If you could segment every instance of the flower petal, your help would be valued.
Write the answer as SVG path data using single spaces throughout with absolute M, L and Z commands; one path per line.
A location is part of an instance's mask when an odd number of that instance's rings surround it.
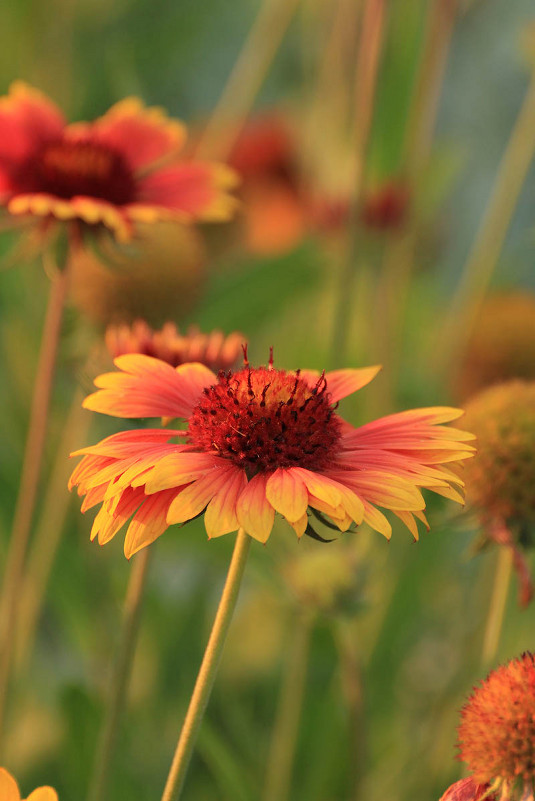
M 165 457 L 154 467 L 145 483 L 145 493 L 150 494 L 189 483 L 197 479 L 216 466 L 219 461 L 213 454 L 201 453 L 176 453 Z
M 392 534 L 392 527 L 384 515 L 377 509 L 366 501 L 364 499 L 364 521 L 372 528 L 385 536 L 385 538 L 389 540 Z
M 102 374 L 95 381 L 95 385 L 102 388 L 86 398 L 82 404 L 86 408 L 113 416 L 134 418 L 145 417 L 188 417 L 198 400 L 203 388 L 207 387 L 217 382 L 216 376 L 204 365 L 193 363 L 179 366 L 180 373 L 165 362 L 140 354 L 126 354 L 115 359 L 115 364 L 122 372 Z
M 44 786 L 36 789 L 27 797 L 26 801 L 58 801 L 58 796 L 55 790 L 48 786 Z
M 197 218 L 216 221 L 230 219 L 237 206 L 237 200 L 226 191 L 236 185 L 237 179 L 233 171 L 223 165 L 193 162 L 189 164 L 185 162 L 155 171 L 140 180 L 137 199 L 142 206 L 157 206 L 176 212 L 189 218 Z M 136 204 L 132 204 L 129 208 L 134 209 Z
M 146 108 L 138 98 L 130 97 L 115 104 L 101 117 L 92 123 L 79 123 L 68 126 L 66 134 L 69 138 L 90 138 L 113 148 L 122 155 L 132 169 L 146 168 L 165 157 L 176 155 L 182 147 L 186 138 L 186 127 L 177 120 L 170 119 L 163 109 L 155 107 Z
M 341 494 L 335 482 L 319 473 L 315 473 L 309 470 L 301 468 L 292 468 L 292 472 L 301 478 L 309 493 L 324 501 L 328 505 L 336 507 L 340 504 Z
M 7 770 L 3 768 L 0 768 L 0 798 L 3 801 L 20 801 L 20 793 L 16 782 Z
M 167 519 L 169 524 L 178 523 L 184 523 L 202 512 L 216 494 L 231 478 L 236 469 L 233 464 L 228 467 L 214 467 L 199 479 L 190 484 L 176 496 L 169 508 Z
M 101 223 L 110 229 L 119 241 L 126 242 L 132 237 L 133 229 L 126 215 L 122 209 L 104 200 L 91 197 L 78 196 L 65 200 L 47 193 L 16 194 L 8 203 L 8 210 L 11 214 L 18 215 L 31 214 L 35 216 L 52 216 L 63 221 L 75 219 L 80 219 L 92 226 Z
M 277 468 L 267 481 L 266 486 L 266 496 L 271 505 L 288 520 L 294 522 L 300 520 L 306 511 L 308 504 L 308 494 L 304 482 L 294 468 Z
M 167 490 L 146 498 L 136 513 L 127 530 L 124 545 L 124 552 L 127 559 L 140 550 L 153 542 L 168 528 L 167 515 L 170 504 L 176 496 L 176 490 Z
M 248 482 L 244 471 L 237 467 L 229 474 L 228 479 L 208 504 L 204 518 L 206 530 L 209 538 L 216 537 L 235 531 L 240 527 L 236 509 L 239 496 Z
M 381 369 L 381 366 L 371 366 L 371 367 L 355 369 L 344 369 L 328 372 L 325 375 L 327 390 L 331 396 L 331 401 L 335 403 L 362 388 L 372 381 Z M 312 370 L 301 370 L 300 375 L 312 388 L 316 385 L 320 377 L 320 372 Z
M 275 510 L 266 497 L 266 485 L 269 476 L 259 473 L 249 481 L 239 496 L 236 509 L 239 523 L 249 535 L 261 542 L 265 543 L 269 537 L 273 527 Z
M 2 132 L 0 139 L 0 171 L 7 170 L 32 152 L 43 143 L 59 138 L 62 134 L 65 123 L 63 116 L 53 102 L 42 93 L 21 81 L 17 81 L 11 84 L 8 96 L 0 97 L 0 128 Z
M 293 522 L 288 520 L 289 523 L 295 531 L 299 540 L 303 535 L 307 527 L 308 523 L 308 516 L 306 512 L 298 520 Z
M 142 488 L 135 488 L 127 487 L 121 494 L 104 502 L 94 521 L 91 531 L 90 538 L 92 542 L 98 535 L 98 544 L 103 545 L 110 541 L 140 506 L 146 497 Z

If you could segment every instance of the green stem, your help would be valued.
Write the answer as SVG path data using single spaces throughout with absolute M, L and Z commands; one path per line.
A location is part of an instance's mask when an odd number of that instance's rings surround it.
M 513 562 L 513 550 L 508 546 L 500 545 L 498 551 L 495 576 L 485 629 L 482 653 L 482 665 L 487 666 L 495 659 L 502 629 L 507 599 L 509 591 Z
M 20 590 L 37 493 L 45 441 L 49 408 L 63 313 L 68 283 L 68 268 L 56 273 L 51 285 L 40 350 L 21 476 L 7 558 L 0 602 L 0 742 L 3 734 L 3 720 L 18 618 Z
M 97 746 L 91 783 L 88 795 L 88 801 L 102 801 L 106 796 L 107 783 L 129 683 L 138 635 L 145 587 L 151 557 L 154 546 L 145 547 L 135 559 L 132 569 L 126 596 L 122 629 L 118 651 L 111 679 L 108 702 L 106 708 L 106 714 Z
M 212 629 L 179 738 L 161 801 L 171 801 L 178 799 L 182 789 L 196 739 L 211 692 L 224 647 L 225 641 L 237 600 L 251 540 L 248 534 L 241 528 L 237 536 L 229 570 Z
M 284 671 L 277 709 L 276 719 L 272 735 L 265 782 L 264 801 L 287 801 L 290 795 L 292 767 L 294 760 L 306 680 L 308 659 L 312 626 L 312 619 L 298 614 L 295 621 L 295 625 Z

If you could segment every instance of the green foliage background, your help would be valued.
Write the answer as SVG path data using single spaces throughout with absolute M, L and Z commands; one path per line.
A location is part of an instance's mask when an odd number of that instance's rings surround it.
M 357 801 L 356 782 L 365 801 L 434 801 L 459 774 L 454 747 L 458 706 L 481 673 L 480 651 L 496 554 L 490 552 L 471 558 L 471 526 L 452 505 L 430 499 L 431 530 L 417 545 L 397 526 L 390 544 L 366 530 L 353 535 L 359 542 L 358 605 L 343 621 L 321 618 L 314 632 L 291 801 Z M 191 122 L 209 115 L 256 13 L 258 0 L 217 0 L 169 2 L 165 0 L 19 0 L 0 9 L 0 80 L 3 93 L 13 79 L 22 78 L 43 89 L 62 105 L 72 119 L 95 117 L 124 95 L 136 94 Z M 483 212 L 501 154 L 524 95 L 528 76 L 517 42 L 533 11 L 529 0 L 476 0 L 461 18 L 455 32 L 441 102 L 430 190 L 446 186 L 434 214 L 440 238 L 424 268 L 416 274 L 397 369 L 396 407 L 451 402 L 448 386 L 428 380 L 424 355 L 439 313 L 447 304 Z M 36 648 L 28 667 L 16 677 L 10 712 L 11 739 L 7 766 L 18 777 L 24 796 L 41 783 L 56 786 L 61 801 L 79 801 L 86 791 L 130 566 L 123 557 L 121 535 L 103 549 L 88 541 L 91 513 L 82 518 L 74 498 L 39 625 Z M 208 543 L 201 522 L 169 530 L 155 547 L 128 710 L 123 724 L 109 799 L 148 801 L 159 797 L 232 549 L 231 536 Z M 306 550 L 343 547 L 338 543 L 294 542 L 293 534 L 280 525 L 265 549 L 255 543 L 238 613 L 184 793 L 184 801 L 256 801 L 260 798 L 278 687 L 285 667 L 284 655 L 296 612 L 294 600 L 281 579 L 281 564 Z M 272 344 L 280 367 L 326 366 L 333 309 L 331 263 L 311 241 L 278 259 L 246 259 L 212 269 L 204 298 L 183 322 L 246 332 L 253 362 L 264 361 Z M 20 469 L 48 283 L 37 263 L 27 263 L 0 274 L 1 437 L 0 446 L 0 557 L 5 551 Z M 382 70 L 370 157 L 376 170 L 385 176 L 396 169 L 422 34 L 426 0 L 391 1 L 388 41 Z M 532 173 L 523 192 L 495 281 L 496 285 L 533 286 L 533 216 L 535 181 Z M 74 310 L 66 322 L 43 487 L 54 459 L 65 414 L 78 382 L 89 388 Z M 299 102 L 306 77 L 301 58 L 302 31 L 297 20 L 286 39 L 256 105 Z M 363 743 L 356 749 L 337 647 L 340 626 L 355 648 L 365 696 L 361 720 Z M 499 654 L 503 661 L 533 646 L 533 609 L 521 613 L 511 593 Z M 345 402 L 342 411 L 355 423 L 374 413 L 360 395 Z M 351 365 L 370 363 L 366 342 L 351 338 Z M 90 441 L 116 429 L 107 421 L 93 420 Z M 4 234 L 0 247 L 8 255 L 14 239 Z M 255 611 L 255 626 L 246 625 L 249 606 Z

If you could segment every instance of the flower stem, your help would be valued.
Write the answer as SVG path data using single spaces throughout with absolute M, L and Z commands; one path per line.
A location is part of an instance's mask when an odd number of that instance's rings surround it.
M 497 651 L 504 618 L 505 610 L 510 584 L 513 562 L 513 552 L 511 548 L 506 546 L 499 546 L 494 581 L 483 641 L 482 658 L 482 664 L 487 667 L 495 658 Z
M 128 585 L 124 609 L 124 615 L 120 641 L 111 679 L 106 714 L 97 746 L 93 772 L 87 801 L 103 801 L 106 796 L 106 787 L 128 688 L 139 629 L 144 592 L 153 546 L 144 548 L 134 561 Z
M 162 801 L 172 801 L 178 799 L 182 789 L 197 735 L 211 692 L 222 654 L 227 634 L 236 604 L 251 540 L 248 534 L 241 528 L 237 536 L 229 570 L 215 619 L 187 711 L 162 797 Z
M 535 154 L 535 73 L 534 69 L 523 105 L 518 116 L 500 164 L 494 188 L 477 235 L 443 327 L 440 333 L 440 343 L 446 343 L 446 349 L 442 358 L 437 360 L 435 347 L 432 359 L 441 371 L 447 369 L 465 344 L 470 333 L 502 250 L 504 242 L 521 190 Z
M 272 735 L 265 782 L 264 801 L 287 801 L 290 795 L 292 767 L 295 753 L 305 687 L 312 626 L 312 619 L 308 616 L 297 615 L 285 666 L 279 698 L 275 723 Z
M 68 282 L 68 267 L 53 275 L 43 331 L 36 378 L 35 382 L 21 476 L 4 575 L 0 608 L 0 744 L 2 739 L 6 698 L 17 623 L 20 589 L 40 475 L 52 386 Z
M 259 13 L 255 20 L 203 135 L 196 152 L 197 156 L 215 158 L 222 160 L 226 159 L 244 123 L 296 10 L 299 0 L 263 0 Z
M 57 450 L 55 462 L 52 468 L 35 533 L 21 590 L 19 617 L 16 638 L 15 670 L 19 671 L 23 670 L 32 651 L 41 608 L 56 555 L 65 526 L 65 520 L 71 499 L 70 494 L 65 491 L 72 467 L 69 463 L 68 454 L 74 449 L 76 441 L 83 441 L 93 415 L 81 407 L 86 393 L 78 388 L 73 397 Z

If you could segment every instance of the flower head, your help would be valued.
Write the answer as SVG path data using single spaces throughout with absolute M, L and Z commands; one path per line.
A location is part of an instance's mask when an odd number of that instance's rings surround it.
M 155 357 L 175 367 L 188 362 L 198 362 L 215 371 L 227 370 L 236 364 L 242 351 L 243 336 L 235 331 L 227 337 L 219 329 L 206 334 L 201 333 L 195 326 L 190 326 L 185 334 L 181 334 L 174 323 L 168 322 L 159 330 L 153 330 L 145 321 L 137 319 L 132 325 L 112 325 L 107 328 L 105 337 L 108 350 L 112 357 L 133 353 L 143 354 Z
M 533 490 L 535 479 L 535 382 L 513 381 L 490 387 L 472 398 L 466 406 L 466 423 L 477 438 L 477 455 L 467 466 L 465 474 L 467 501 L 479 513 L 486 539 L 513 550 L 514 563 L 520 582 L 520 604 L 525 605 L 530 601 L 533 591 L 529 570 L 522 553 L 522 548 L 533 546 L 535 539 L 535 501 Z
M 501 797 L 511 801 L 532 799 L 535 785 L 535 656 L 527 651 L 520 657 L 494 670 L 476 687 L 462 711 L 458 735 L 460 757 L 469 767 L 476 782 L 490 784 L 493 789 L 505 788 Z
M 145 108 L 136 98 L 128 98 L 116 104 L 103 116 L 93 122 L 67 125 L 60 111 L 45 95 L 21 82 L 14 82 L 8 95 L 0 99 L 0 200 L 12 215 L 29 215 L 43 220 L 78 221 L 90 226 L 103 226 L 112 231 L 118 240 L 129 240 L 137 223 L 168 219 L 183 221 L 228 218 L 235 203 L 226 191 L 234 182 L 234 174 L 223 165 L 181 161 L 179 156 L 186 134 L 182 124 L 169 118 L 158 108 Z
M 283 565 L 283 575 L 290 592 L 296 600 L 299 608 L 311 612 L 326 615 L 335 615 L 353 612 L 361 599 L 362 581 L 356 555 L 346 548 L 326 551 L 311 550 L 301 554 Z
M 483 305 L 477 317 L 472 333 L 460 362 L 455 381 L 456 395 L 463 399 L 470 397 L 486 387 L 516 378 L 528 380 L 535 379 L 535 296 L 531 293 L 524 291 L 520 292 L 497 293 L 489 297 Z
M 466 468 L 467 500 L 480 511 L 484 519 L 502 521 L 511 526 L 518 524 L 528 533 L 535 523 L 535 497 L 533 491 L 535 483 L 535 382 L 513 381 L 486 389 L 468 403 L 466 409 L 466 422 L 478 440 L 477 456 Z
M 0 768 L 0 797 L 1 801 L 21 801 L 21 795 L 17 784 L 15 780 L 5 768 Z M 58 801 L 58 797 L 55 790 L 48 786 L 43 786 L 36 789 L 29 795 L 25 801 Z
M 237 141 L 231 154 L 230 163 L 238 172 L 242 178 L 241 192 L 244 202 L 245 237 L 247 246 L 254 254 L 269 255 L 283 253 L 292 249 L 304 238 L 307 225 L 307 211 L 303 201 L 301 180 L 298 157 L 298 145 L 288 121 L 279 113 L 260 114 L 247 124 Z
M 460 461 L 471 455 L 470 434 L 441 425 L 460 416 L 460 410 L 440 407 L 398 413 L 355 429 L 337 414 L 338 401 L 371 382 L 379 368 L 340 370 L 320 375 L 312 371 L 275 370 L 271 358 L 267 367 L 251 367 L 246 358 L 243 369 L 216 374 L 199 363 L 182 364 L 174 370 L 169 364 L 145 355 L 123 355 L 114 360 L 119 371 L 96 378 L 97 391 L 83 402 L 87 408 L 114 416 L 132 418 L 148 417 L 185 418 L 186 430 L 149 429 L 122 432 L 79 452 L 85 455 L 71 477 L 70 485 L 86 496 L 82 509 L 102 503 L 91 534 L 104 544 L 134 515 L 126 534 L 125 549 L 127 557 L 154 540 L 172 523 L 183 523 L 204 512 L 204 521 L 210 538 L 243 528 L 251 536 L 265 543 L 271 532 L 276 511 L 285 518 L 299 536 L 312 531 L 308 518 L 309 508 L 342 531 L 365 522 L 389 538 L 392 527 L 378 506 L 392 510 L 418 538 L 415 517 L 426 523 L 422 487 L 461 501 L 459 477 L 442 463 Z

